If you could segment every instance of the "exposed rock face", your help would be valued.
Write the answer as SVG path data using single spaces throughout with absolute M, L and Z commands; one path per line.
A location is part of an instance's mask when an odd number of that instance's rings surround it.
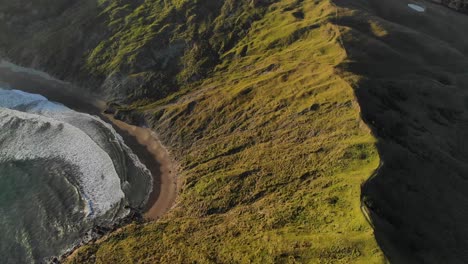
M 432 1 L 446 6 L 452 9 L 454 9 L 461 12 L 468 13 L 468 0 L 432 0 Z

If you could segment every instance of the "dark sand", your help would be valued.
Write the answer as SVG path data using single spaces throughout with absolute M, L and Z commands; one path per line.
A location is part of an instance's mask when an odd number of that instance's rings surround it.
M 10 65 L 0 63 L 0 87 L 8 88 L 12 88 L 26 92 L 39 94 L 53 101 L 60 103 L 74 110 L 85 113 L 98 116 L 106 122 L 112 124 L 115 130 L 121 135 L 125 142 L 139 158 L 144 165 L 148 168 L 153 176 L 153 189 L 145 209 L 145 217 L 150 220 L 154 220 L 160 217 L 170 209 L 174 203 L 177 193 L 176 181 L 175 176 L 176 168 L 170 157 L 168 152 L 150 129 L 134 126 L 115 119 L 110 115 L 102 114 L 106 106 L 105 102 L 97 99 L 93 96 L 87 95 L 82 91 L 78 92 L 72 85 L 35 73 L 30 73 L 16 69 Z

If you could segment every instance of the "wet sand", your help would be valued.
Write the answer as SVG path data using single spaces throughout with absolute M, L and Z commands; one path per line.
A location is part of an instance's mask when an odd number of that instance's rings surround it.
M 145 211 L 145 217 L 151 219 L 157 219 L 170 209 L 175 200 L 176 192 L 176 185 L 175 174 L 176 168 L 174 167 L 168 152 L 160 142 L 156 135 L 150 129 L 134 126 L 113 118 L 112 116 L 108 115 L 108 119 L 123 132 L 135 138 L 140 146 L 128 145 L 133 149 L 144 146 L 149 154 L 144 156 L 142 160 L 143 164 L 151 164 L 151 160 L 157 160 L 159 164 L 153 168 L 149 168 L 151 171 L 158 170 L 161 176 L 154 180 L 153 191 L 149 199 L 151 201 L 148 205 Z M 144 160 L 145 157 L 149 160 Z
M 39 94 L 53 101 L 60 103 L 74 110 L 85 113 L 98 116 L 106 122 L 112 124 L 115 130 L 121 135 L 125 142 L 139 158 L 144 165 L 149 169 L 153 177 L 153 190 L 149 198 L 144 215 L 146 219 L 151 220 L 157 219 L 166 213 L 173 206 L 177 194 L 176 177 L 176 168 L 167 150 L 161 143 L 154 132 L 147 128 L 137 127 L 115 119 L 110 115 L 103 114 L 107 104 L 104 101 L 98 100 L 96 96 L 88 95 L 81 91 L 79 92 L 71 85 L 51 78 L 43 74 L 38 74 L 37 72 L 29 73 L 24 69 L 16 68 L 10 64 L 0 62 L 0 87 L 8 88 L 12 88 L 26 92 Z

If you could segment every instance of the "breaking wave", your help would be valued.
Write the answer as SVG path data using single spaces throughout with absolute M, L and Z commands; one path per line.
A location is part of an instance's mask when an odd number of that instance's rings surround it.
M 45 97 L 16 90 L 0 89 L 0 255 L 7 256 L 6 263 L 36 262 L 52 255 L 58 255 L 78 241 L 82 234 L 96 224 L 101 225 L 108 224 L 128 214 L 129 207 L 138 208 L 143 207 L 151 191 L 152 181 L 151 174 L 125 144 L 122 139 L 111 126 L 97 117 L 74 111 L 60 104 L 48 101 Z

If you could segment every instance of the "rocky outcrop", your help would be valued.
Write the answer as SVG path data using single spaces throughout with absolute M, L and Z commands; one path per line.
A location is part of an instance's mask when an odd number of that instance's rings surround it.
M 452 9 L 459 11 L 459 12 L 468 13 L 468 0 L 432 0 L 432 1 L 446 6 Z

